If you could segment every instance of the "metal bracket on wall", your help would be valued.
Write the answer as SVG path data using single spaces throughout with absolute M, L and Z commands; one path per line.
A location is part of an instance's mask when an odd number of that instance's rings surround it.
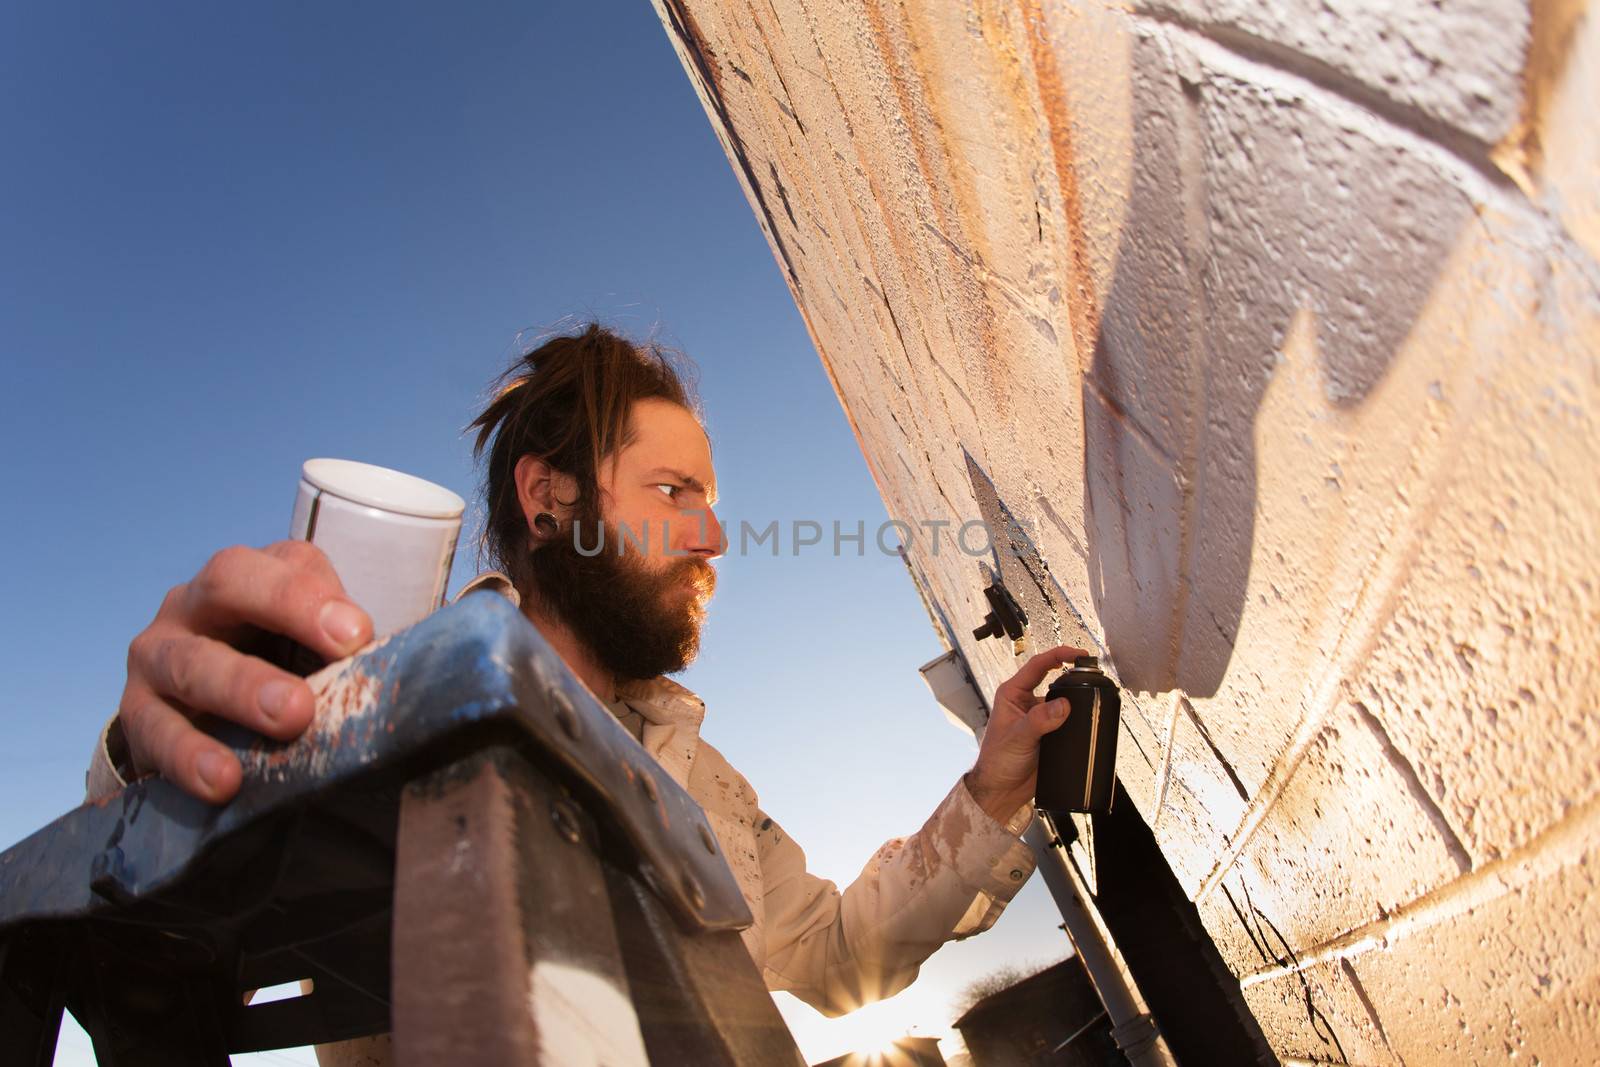
M 990 608 L 983 625 L 973 630 L 973 638 L 980 640 L 990 637 L 1006 636 L 1013 641 L 1015 649 L 1020 651 L 1020 644 L 1024 636 L 1028 620 L 1025 614 L 999 578 L 995 578 L 983 591 Z

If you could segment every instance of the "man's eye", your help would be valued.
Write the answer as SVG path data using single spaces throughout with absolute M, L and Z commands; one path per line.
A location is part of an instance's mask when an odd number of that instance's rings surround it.
M 682 487 L 668 483 L 659 483 L 653 487 L 664 490 L 669 499 L 676 500 L 676 495 L 682 491 Z

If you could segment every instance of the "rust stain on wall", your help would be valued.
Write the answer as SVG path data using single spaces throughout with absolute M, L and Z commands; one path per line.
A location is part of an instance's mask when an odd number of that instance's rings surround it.
M 1028 42 L 1038 84 L 1042 114 L 1048 126 L 1051 152 L 1062 198 L 1062 212 L 1068 231 L 1070 277 L 1067 291 L 1080 370 L 1087 374 L 1100 332 L 1100 314 L 1089 258 L 1078 185 L 1077 156 L 1073 142 L 1071 108 L 1068 93 L 1047 36 L 1047 27 L 1040 0 L 1020 0 L 1018 5 L 1024 17 Z
M 1531 0 L 1531 35 L 1522 76 L 1523 88 L 1520 116 L 1516 125 L 1491 153 L 1493 161 L 1530 196 L 1538 195 L 1536 188 L 1544 153 L 1543 141 L 1547 113 L 1572 51 L 1578 25 L 1588 14 L 1588 0 Z

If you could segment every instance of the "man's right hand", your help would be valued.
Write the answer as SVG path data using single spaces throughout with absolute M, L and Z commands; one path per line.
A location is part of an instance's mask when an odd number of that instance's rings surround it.
M 151 624 L 130 642 L 126 685 L 118 712 L 134 769 L 139 773 L 154 770 L 195 796 L 218 804 L 231 798 L 239 788 L 243 769 L 230 749 L 196 727 L 192 718 L 208 712 L 284 741 L 298 736 L 311 722 L 315 701 L 304 679 L 237 649 L 265 631 L 290 637 L 329 660 L 343 658 L 369 642 L 373 625 L 365 612 L 348 599 L 326 555 L 306 541 L 282 541 L 260 550 L 235 546 L 216 553 L 193 579 L 170 590 Z

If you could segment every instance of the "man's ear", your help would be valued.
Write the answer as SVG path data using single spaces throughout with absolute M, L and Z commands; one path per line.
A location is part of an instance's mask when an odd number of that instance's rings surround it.
M 535 455 L 527 454 L 519 458 L 514 469 L 514 477 L 519 503 L 530 533 L 535 531 L 533 518 L 541 512 L 548 512 L 556 516 L 558 520 L 565 520 L 570 510 L 570 502 L 575 497 L 576 483 L 571 476 L 556 470 Z

